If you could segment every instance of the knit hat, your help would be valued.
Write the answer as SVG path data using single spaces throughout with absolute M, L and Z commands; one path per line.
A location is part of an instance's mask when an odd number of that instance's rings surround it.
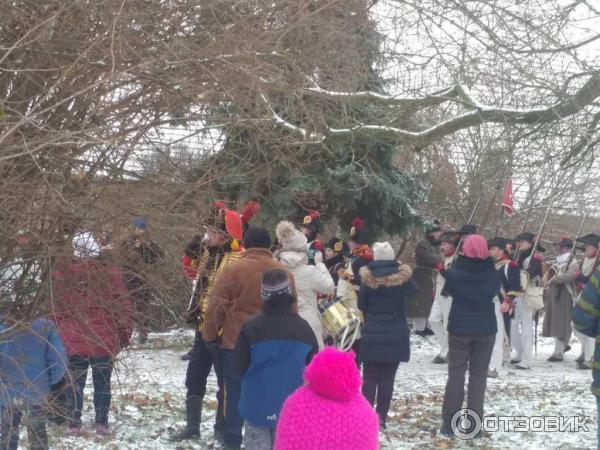
M 384 260 L 391 261 L 395 260 L 395 253 L 391 245 L 387 242 L 376 242 L 373 246 L 374 260 Z
M 288 295 L 292 295 L 291 281 L 286 271 L 281 269 L 272 269 L 267 271 L 263 274 L 261 288 L 261 296 L 263 301 L 267 302 L 272 298 L 287 294 Z
M 147 222 L 145 218 L 141 217 L 136 217 L 135 219 L 134 217 L 133 224 L 134 228 L 145 229 L 146 229 L 147 225 Z
M 267 230 L 263 229 L 265 228 L 251 226 L 247 230 L 244 235 L 243 240 L 243 244 L 246 249 L 253 248 L 264 248 L 269 249 L 272 244 L 271 238 Z
M 72 243 L 74 251 L 74 256 L 78 258 L 93 258 L 98 257 L 100 252 L 100 248 L 98 244 L 90 232 L 83 231 L 76 234 L 73 239 Z
M 303 233 L 296 229 L 292 223 L 288 221 L 281 221 L 276 228 L 276 234 L 283 251 L 287 250 L 306 251 L 307 249 L 307 237 Z
M 469 234 L 465 239 L 463 245 L 463 252 L 464 256 L 474 259 L 485 259 L 489 257 L 488 251 L 488 247 L 487 242 L 483 236 L 476 234 Z
M 281 411 L 275 436 L 275 450 L 301 450 L 306 449 L 337 450 L 374 450 L 378 448 L 379 423 L 377 415 L 360 392 L 361 382 L 360 373 L 356 366 L 353 353 L 342 352 L 332 347 L 328 347 L 316 355 L 309 366 L 305 370 L 304 376 L 306 384 L 295 391 L 286 401 Z

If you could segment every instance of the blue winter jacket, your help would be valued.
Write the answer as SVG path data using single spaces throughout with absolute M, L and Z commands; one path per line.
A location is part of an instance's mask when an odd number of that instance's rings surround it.
M 296 389 L 302 386 L 304 369 L 318 349 L 317 339 L 309 324 L 296 313 L 292 312 L 290 304 L 277 304 L 250 318 L 243 325 L 235 347 L 236 366 L 242 378 L 239 411 L 246 421 L 256 426 L 274 429 L 284 402 Z
M 572 318 L 575 329 L 584 334 L 595 339 L 595 349 L 593 366 L 593 376 L 592 391 L 594 395 L 600 397 L 600 272 L 595 272 L 585 286 L 577 303 L 572 312 Z
M 491 257 L 483 260 L 459 256 L 449 270 L 443 273 L 446 279 L 445 289 L 453 299 L 448 322 L 448 330 L 449 334 L 472 336 L 488 335 L 497 333 L 497 327 L 493 299 L 501 287 L 500 276 Z
M 0 407 L 11 405 L 36 405 L 45 402 L 51 386 L 58 383 L 64 376 L 66 372 L 66 354 L 61 340 L 54 324 L 46 319 L 38 318 L 27 329 L 12 327 L 4 319 L 0 323 Z

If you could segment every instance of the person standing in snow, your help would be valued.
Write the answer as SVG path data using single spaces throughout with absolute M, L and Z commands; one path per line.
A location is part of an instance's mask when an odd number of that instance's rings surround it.
M 511 322 L 511 344 L 515 351 L 515 356 L 511 361 L 515 369 L 524 370 L 529 370 L 531 365 L 534 337 L 533 333 L 534 313 L 522 295 L 514 299 L 514 315 Z M 532 285 L 536 285 L 540 283 L 543 275 L 542 268 L 543 256 L 539 253 L 532 254 L 535 241 L 535 234 L 528 232 L 523 232 L 515 238 L 518 248 L 518 264 L 521 271 L 526 271 L 529 281 Z M 538 245 L 538 250 L 543 251 L 543 249 Z
M 239 410 L 245 421 L 245 448 L 255 450 L 271 450 L 273 446 L 274 433 L 281 408 L 285 399 L 304 383 L 302 377 L 304 369 L 318 350 L 316 338 L 308 323 L 293 310 L 296 302 L 292 289 L 291 274 L 281 269 L 272 269 L 263 274 L 261 292 L 263 303 L 262 312 L 246 321 L 243 325 L 235 347 L 236 361 L 242 380 Z
M 19 433 L 20 423 L 24 420 L 27 425 L 30 448 L 37 450 L 49 449 L 46 428 L 46 402 L 53 387 L 61 383 L 66 372 L 66 354 L 61 340 L 54 324 L 45 318 L 38 318 L 32 321 L 23 320 L 16 304 L 11 302 L 5 303 L 6 298 L 3 298 L 0 308 L 0 368 L 1 376 L 0 399 L 0 449 L 5 450 L 17 450 L 19 442 Z
M 324 263 L 333 279 L 335 286 L 338 286 L 339 278 L 339 274 L 344 271 L 346 264 L 346 256 L 349 252 L 348 246 L 343 240 L 333 236 L 325 245 L 325 258 Z
M 595 340 L 595 346 L 592 376 L 593 376 L 592 388 L 592 392 L 596 399 L 598 412 L 597 447 L 600 450 L 600 273 L 595 271 L 592 275 L 582 291 L 579 299 L 572 312 L 572 318 L 575 329 L 582 334 Z
M 407 305 L 407 317 L 411 318 L 415 334 L 423 337 L 434 333 L 427 326 L 427 320 L 431 311 L 434 295 L 434 288 L 435 270 L 438 263 L 442 261 L 442 256 L 437 245 L 438 240 L 443 233 L 437 221 L 434 221 L 432 225 L 428 226 L 426 230 L 425 239 L 420 240 L 416 245 L 414 253 L 415 265 L 413 277 L 415 283 L 418 290 L 410 300 Z
M 363 382 L 362 392 L 371 405 L 376 405 L 376 410 L 380 420 L 380 425 L 384 430 L 393 393 L 395 376 L 400 362 L 408 362 L 410 357 L 410 332 L 406 319 L 405 312 L 407 299 L 415 293 L 416 289 L 411 279 L 412 270 L 408 265 L 395 262 L 395 252 L 389 243 L 385 242 L 373 244 L 374 261 L 359 270 L 362 282 L 359 294 L 358 305 L 364 316 L 365 321 L 359 346 L 359 359 L 363 364 Z
M 308 449 L 331 450 L 378 450 L 379 429 L 377 416 L 360 392 L 361 382 L 360 372 L 351 353 L 342 352 L 332 347 L 328 347 L 314 357 L 304 373 L 305 384 L 288 397 L 282 408 L 275 435 L 275 450 L 295 450 Z
M 164 255 L 162 249 L 149 238 L 146 219 L 139 217 L 134 219 L 132 232 L 121 248 L 121 260 L 124 268 L 126 284 L 134 300 L 135 312 L 134 318 L 139 336 L 139 342 L 143 344 L 147 341 L 148 333 L 148 310 L 152 296 L 151 276 L 151 269 Z
M 463 254 L 459 255 L 450 269 L 442 272 L 446 279 L 445 289 L 453 299 L 448 325 L 449 341 L 448 375 L 442 411 L 443 424 L 440 432 L 447 436 L 453 436 L 451 419 L 463 406 L 465 374 L 469 370 L 467 409 L 473 409 L 482 419 L 488 369 L 497 331 L 497 324 L 493 300 L 501 286 L 499 275 L 489 254 L 486 240 L 481 235 L 473 234 L 466 237 L 462 248 Z
M 286 269 L 277 262 L 270 251 L 271 239 L 268 232 L 264 228 L 250 227 L 243 236 L 244 251 L 239 259 L 228 264 L 221 272 L 211 292 L 205 314 L 203 337 L 207 347 L 212 350 L 222 367 L 225 394 L 224 445 L 226 449 L 239 449 L 242 443 L 242 430 L 244 421 L 239 411 L 239 404 L 242 379 L 236 366 L 234 349 L 241 329 L 246 320 L 260 312 L 263 306 L 261 294 L 262 273 L 270 269 Z
M 334 292 L 335 286 L 332 278 L 327 268 L 323 262 L 323 255 L 319 252 L 315 254 L 315 265 L 308 265 L 308 245 L 306 236 L 294 227 L 290 221 L 281 221 L 276 228 L 276 232 L 281 248 L 277 255 L 278 261 L 293 274 L 298 295 L 298 314 L 309 323 L 315 334 L 320 349 L 324 347 L 322 326 L 318 306 L 318 295 L 328 295 Z
M 489 254 L 495 262 L 495 267 L 500 277 L 501 283 L 501 289 L 494 298 L 494 308 L 498 330 L 496 336 L 493 350 L 488 369 L 488 377 L 493 378 L 497 378 L 501 370 L 504 359 L 506 328 L 504 314 L 510 314 L 510 309 L 515 298 L 521 294 L 520 277 L 520 271 L 518 265 L 510 259 L 509 252 L 509 242 L 506 238 L 497 237 L 488 241 Z M 508 354 L 510 351 L 510 347 L 508 347 Z
M 548 362 L 558 362 L 563 361 L 563 354 L 567 349 L 571 334 L 571 314 L 576 294 L 575 280 L 578 270 L 578 262 L 572 254 L 573 241 L 566 237 L 562 237 L 557 244 L 559 252 L 554 264 L 557 269 L 556 275 L 548 281 L 544 294 L 544 319 L 541 333 L 545 337 L 553 337 L 555 342 L 553 354 L 548 358 Z
M 205 235 L 196 235 L 187 246 L 183 258 L 183 268 L 185 275 L 193 279 L 191 299 L 186 314 L 186 321 L 195 324 L 196 328 L 193 346 L 184 359 L 188 360 L 185 385 L 187 390 L 185 406 L 186 412 L 186 426 L 169 438 L 175 442 L 199 438 L 202 415 L 202 406 L 206 391 L 208 377 L 213 366 L 216 374 L 218 388 L 217 395 L 217 411 L 215 416 L 214 433 L 214 440 L 222 444 L 226 430 L 224 377 L 220 362 L 215 352 L 209 348 L 202 335 L 208 307 L 210 295 L 224 272 L 225 268 L 242 257 L 243 251 L 242 241 L 244 227 L 252 217 L 261 208 L 254 202 L 250 202 L 244 209 L 242 214 L 226 208 L 224 202 L 216 202 Z
M 435 335 L 438 340 L 440 349 L 437 356 L 433 359 L 433 363 L 438 364 L 443 364 L 447 363 L 448 344 L 448 331 L 447 333 L 448 318 L 452 303 L 452 297 L 443 294 L 444 290 L 445 280 L 439 271 L 437 271 L 435 281 L 435 295 L 428 321 Z M 459 236 L 454 232 L 446 232 L 440 237 L 438 242 L 445 261 L 439 263 L 443 270 L 448 270 L 454 259 Z
M 119 268 L 108 261 L 97 260 L 101 249 L 90 233 L 85 231 L 77 233 L 73 239 L 74 260 L 64 263 L 59 262 L 52 273 L 52 313 L 67 351 L 69 372 L 74 384 L 73 389 L 68 389 L 72 410 L 69 420 L 69 432 L 74 435 L 79 435 L 82 424 L 83 396 L 89 367 L 91 369 L 94 388 L 94 401 L 96 433 L 101 436 L 109 435 L 109 415 L 111 400 L 111 379 L 115 358 L 122 349 L 129 345 L 133 328 L 133 304 Z
M 584 244 L 583 250 L 584 254 L 584 258 L 580 265 L 580 269 L 575 278 L 576 286 L 578 292 L 576 300 L 578 300 L 585 284 L 589 282 L 591 276 L 597 266 L 598 260 L 597 256 L 600 245 L 600 236 L 591 233 L 576 240 Z M 573 329 L 575 335 L 581 344 L 581 354 L 576 360 L 577 368 L 583 370 L 588 370 L 592 369 L 592 362 L 594 355 L 594 349 L 595 343 L 594 339 L 582 333 L 574 326 Z

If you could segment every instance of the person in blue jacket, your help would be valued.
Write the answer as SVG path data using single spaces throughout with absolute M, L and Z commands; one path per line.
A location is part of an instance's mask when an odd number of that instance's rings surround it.
M 582 291 L 579 299 L 572 312 L 572 318 L 575 329 L 584 335 L 595 339 L 595 346 L 593 368 L 592 375 L 593 379 L 592 386 L 592 392 L 596 399 L 598 411 L 598 418 L 600 423 L 600 272 L 594 272 Z M 597 431 L 597 448 L 600 450 L 600 424 Z
M 245 448 L 256 450 L 270 450 L 274 442 L 274 433 L 281 408 L 286 398 L 302 385 L 304 368 L 318 351 L 318 344 L 314 333 L 308 322 L 298 315 L 291 276 L 284 269 L 270 269 L 263 274 L 261 289 L 261 294 L 263 301 L 263 311 L 247 320 L 243 325 L 236 344 L 235 355 L 237 366 L 242 379 L 239 412 L 245 420 Z
M 0 310 L 0 450 L 14 450 L 18 449 L 19 433 L 19 426 L 24 416 L 28 426 L 30 447 L 37 450 L 48 449 L 48 440 L 46 430 L 46 412 L 44 406 L 52 387 L 60 384 L 66 372 L 66 354 L 55 324 L 44 318 L 38 318 L 30 322 L 20 319 L 13 305 L 3 305 Z

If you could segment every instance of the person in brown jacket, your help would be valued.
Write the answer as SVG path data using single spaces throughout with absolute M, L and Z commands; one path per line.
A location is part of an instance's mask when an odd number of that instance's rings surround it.
M 250 227 L 244 235 L 243 243 L 245 250 L 241 258 L 226 267 L 215 284 L 206 310 L 203 334 L 207 347 L 218 354 L 223 373 L 226 403 L 224 441 L 226 449 L 239 449 L 242 442 L 243 419 L 238 410 L 241 387 L 241 378 L 235 364 L 234 349 L 242 326 L 246 320 L 262 311 L 261 285 L 263 273 L 271 269 L 286 269 L 274 259 L 270 251 L 271 239 L 268 232 L 264 228 Z

